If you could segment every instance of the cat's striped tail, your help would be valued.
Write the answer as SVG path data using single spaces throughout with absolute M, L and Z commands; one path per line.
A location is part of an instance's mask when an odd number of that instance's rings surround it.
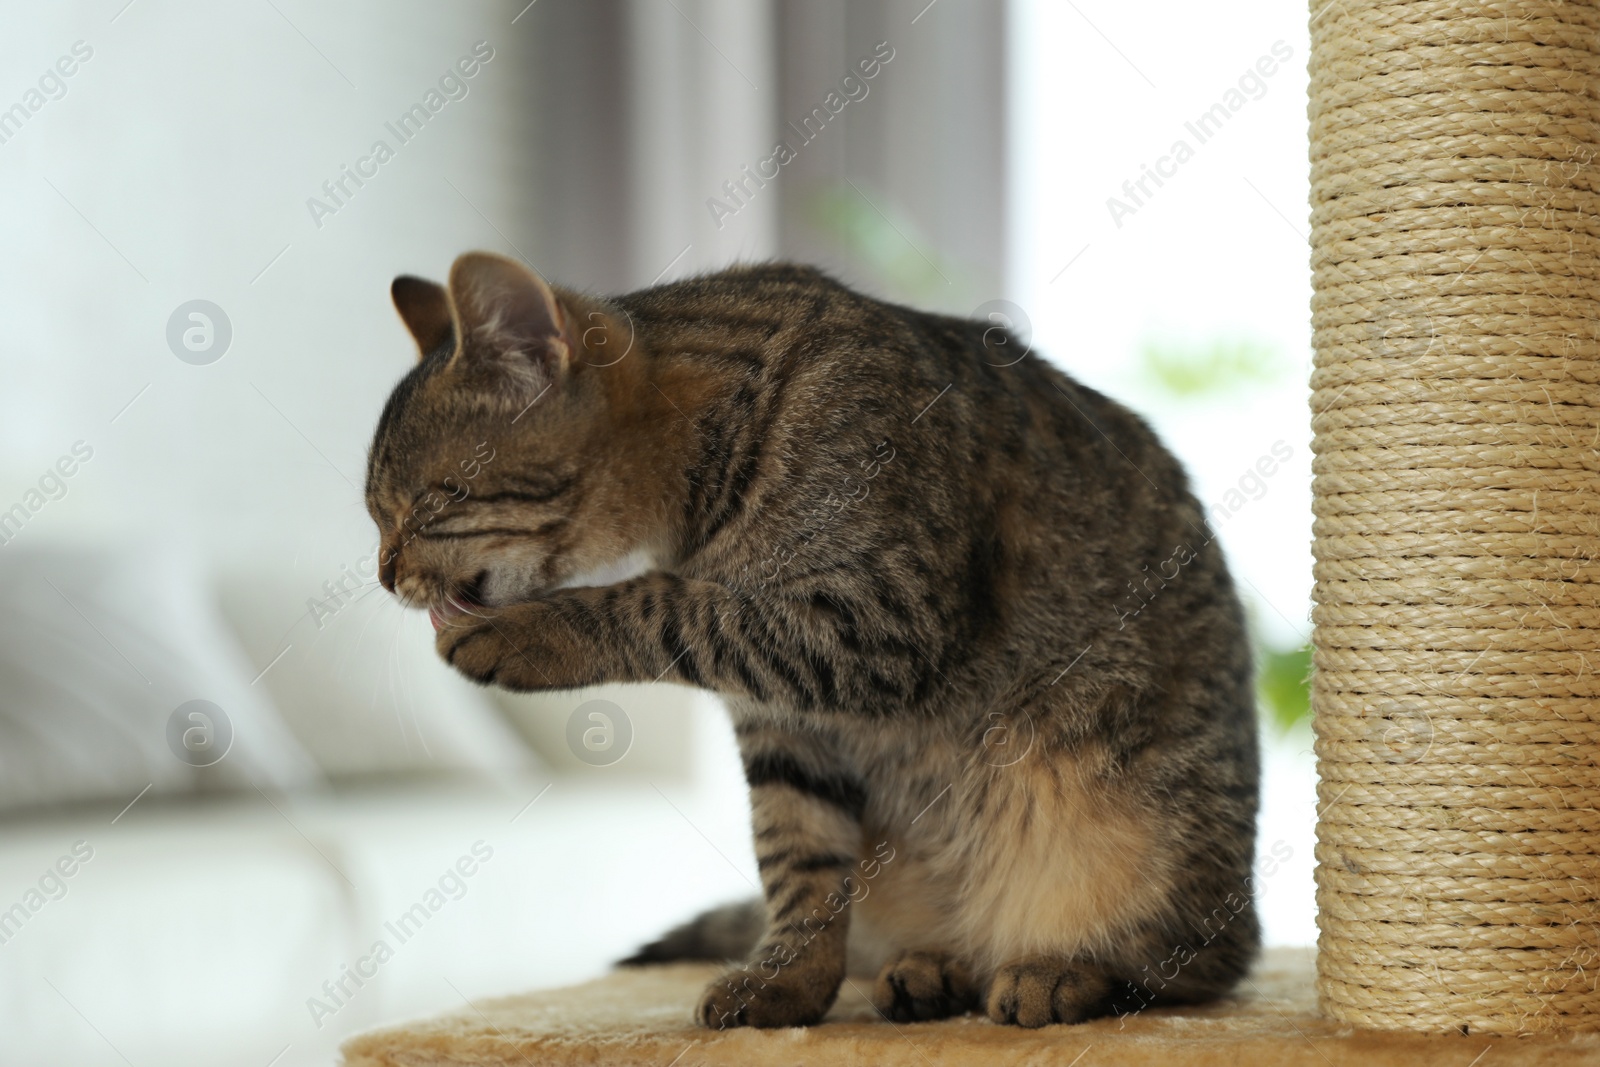
M 751 899 L 714 908 L 673 929 L 620 962 L 618 966 L 638 966 L 688 960 L 742 960 L 752 952 L 766 927 L 766 909 L 762 899 Z

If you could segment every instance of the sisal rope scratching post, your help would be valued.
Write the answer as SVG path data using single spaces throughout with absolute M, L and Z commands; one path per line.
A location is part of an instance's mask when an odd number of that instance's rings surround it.
M 1314 278 L 1315 718 L 1320 777 L 1318 994 L 1323 1011 L 1343 1023 L 1383 1029 L 1502 1033 L 1600 1029 L 1600 451 L 1600 105 L 1600 14 L 1594 1 L 1314 0 L 1310 85 Z

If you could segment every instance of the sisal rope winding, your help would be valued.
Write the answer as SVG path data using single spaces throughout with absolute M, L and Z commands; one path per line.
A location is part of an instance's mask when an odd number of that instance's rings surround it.
M 1600 1029 L 1600 535 L 1600 90 L 1600 9 L 1589 1 L 1313 0 L 1311 69 L 1315 603 L 1313 704 L 1320 778 L 1318 835 L 1319 995 L 1324 1012 L 1344 1023 L 1382 1029 L 1493 1033 Z

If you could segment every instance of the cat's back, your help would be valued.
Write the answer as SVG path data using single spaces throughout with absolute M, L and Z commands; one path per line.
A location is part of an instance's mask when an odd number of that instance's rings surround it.
M 832 333 L 854 328 L 865 331 L 873 326 L 874 311 L 889 306 L 851 289 L 817 268 L 785 261 L 737 265 L 625 294 L 613 301 L 662 345 L 670 347 L 693 336 L 721 333 L 768 341 L 800 325 Z
M 903 458 L 892 480 L 925 487 L 934 481 L 953 491 L 959 482 L 979 498 L 1022 497 L 1043 524 L 1110 514 L 1105 506 L 1116 496 L 1123 519 L 1166 511 L 1189 496 L 1180 465 L 1138 415 L 1057 369 L 1001 323 L 924 311 L 863 294 L 810 265 L 776 262 L 736 266 L 624 295 L 616 300 L 663 359 L 720 394 L 727 413 L 744 413 L 789 454 L 809 465 L 855 464 L 858 457 L 888 440 Z
M 966 396 L 972 425 L 1067 431 L 1066 437 L 1076 439 L 1085 431 L 1118 444 L 1130 444 L 1142 451 L 1152 436 L 1137 417 L 1117 403 L 1082 386 L 1040 357 L 1000 322 L 930 312 L 881 299 L 851 288 L 816 267 L 784 262 L 739 265 L 627 294 L 615 301 L 664 356 L 698 362 L 708 374 L 720 367 L 741 367 L 751 374 L 775 379 L 828 380 L 834 401 L 858 395 L 878 401 L 920 397 L 919 388 L 933 385 L 936 396 L 958 392 Z M 933 419 L 944 434 L 956 428 L 943 416 Z

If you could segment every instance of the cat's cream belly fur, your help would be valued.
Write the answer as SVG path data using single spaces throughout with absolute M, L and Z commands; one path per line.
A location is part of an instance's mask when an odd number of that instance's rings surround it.
M 1132 928 L 1169 907 L 1171 880 L 1150 814 L 1121 799 L 1084 788 L 1082 768 L 1074 757 L 1057 753 L 1050 764 L 1031 757 L 1011 767 L 974 767 L 905 832 L 906 820 L 881 835 L 895 850 L 895 858 L 882 868 L 851 916 L 850 957 L 853 972 L 874 972 L 899 951 L 922 949 L 955 955 L 983 980 L 1006 963 L 1034 955 L 1115 959 Z M 879 838 L 869 831 L 863 853 L 871 853 Z M 982 818 L 974 815 L 978 793 L 985 792 Z
M 1086 791 L 1071 760 L 1063 757 L 1055 775 L 1040 765 L 1021 764 L 1001 770 L 990 794 L 989 831 L 969 847 L 958 935 L 966 956 L 983 972 L 1028 955 L 1075 956 L 1085 952 L 1115 959 L 1124 936 L 1137 924 L 1168 908 L 1171 892 L 1164 858 L 1170 851 L 1156 846 L 1151 817 L 1116 798 Z

